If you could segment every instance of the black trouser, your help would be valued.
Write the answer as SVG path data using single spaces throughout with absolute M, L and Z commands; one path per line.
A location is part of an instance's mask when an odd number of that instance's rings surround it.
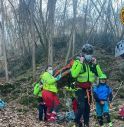
M 85 125 L 89 126 L 89 118 L 90 110 L 90 106 L 88 102 L 87 94 L 86 93 L 86 89 L 80 89 L 76 91 L 76 93 L 78 104 L 78 110 L 75 121 L 77 124 L 80 124 L 80 120 L 83 115 L 84 122 L 84 126 Z
M 47 120 L 46 116 L 47 110 L 47 108 L 45 104 L 44 103 L 42 98 L 38 98 L 39 103 L 38 107 L 39 113 L 39 118 L 40 122 L 42 120 Z M 43 117 L 44 115 L 44 119 Z

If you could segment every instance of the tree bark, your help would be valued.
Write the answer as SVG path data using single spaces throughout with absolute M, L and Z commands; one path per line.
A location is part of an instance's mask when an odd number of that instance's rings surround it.
M 87 18 L 88 12 L 89 0 L 87 0 L 87 3 L 85 11 L 84 21 L 83 26 L 84 26 L 83 29 L 83 43 L 85 43 L 87 36 L 86 32 L 87 30 Z
M 5 27 L 4 29 L 5 24 L 4 19 L 5 21 L 5 16 L 4 9 L 3 0 L 1 0 L 1 4 L 2 16 L 2 24 L 1 28 L 2 32 L 2 40 L 3 52 L 4 56 L 5 68 L 5 73 L 6 81 L 8 81 L 9 80 L 8 69 L 7 56 L 6 45 L 6 41 L 5 37 L 6 39 L 5 32 Z
M 48 7 L 47 5 L 48 9 L 47 7 L 48 13 L 48 17 L 47 24 L 48 22 L 47 27 L 48 44 L 48 64 L 51 64 L 52 66 L 53 62 L 53 44 L 54 30 L 54 19 L 55 13 L 56 1 L 58 0 L 48 0 Z
M 78 0 L 73 0 L 73 31 L 72 44 L 72 55 L 73 57 L 75 52 L 75 48 L 76 34 L 76 20 L 77 8 L 77 4 Z
M 34 6 L 35 0 L 31 0 L 29 8 L 30 19 L 31 21 L 30 20 L 30 25 L 31 29 L 30 29 L 32 44 L 32 61 L 33 73 L 33 77 L 34 81 L 36 77 L 36 62 L 35 53 L 36 55 L 35 51 L 36 53 L 35 48 L 35 35 L 34 22 L 34 18 L 33 20 L 34 16 Z

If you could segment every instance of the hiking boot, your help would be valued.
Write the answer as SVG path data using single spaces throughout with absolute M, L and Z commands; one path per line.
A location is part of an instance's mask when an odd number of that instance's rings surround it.
M 89 127 L 89 125 L 85 124 L 84 123 L 84 127 Z
M 49 120 L 51 116 L 51 114 L 49 113 L 46 114 L 46 119 Z
M 44 117 L 44 121 L 47 121 L 47 117 Z
M 78 127 L 83 127 L 82 123 L 79 123 Z
M 88 127 L 90 126 L 84 125 L 84 127 Z
M 57 118 L 56 112 L 53 111 L 51 114 L 49 119 L 48 120 L 48 121 L 53 122 L 54 122 L 58 119 Z

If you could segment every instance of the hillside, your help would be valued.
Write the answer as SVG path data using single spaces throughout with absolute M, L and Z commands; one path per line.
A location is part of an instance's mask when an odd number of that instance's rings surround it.
M 36 104 L 37 104 L 36 100 L 32 93 L 33 88 L 32 83 L 32 76 L 31 69 L 30 69 L 24 74 L 19 76 L 13 81 L 11 81 L 7 83 L 1 83 L 0 86 L 0 98 L 1 98 L 7 102 L 7 105 L 5 109 L 0 111 L 0 127 L 43 127 L 47 126 L 56 127 L 71 127 L 71 123 L 53 124 L 55 123 L 48 124 L 41 122 L 38 121 L 37 116 Z M 112 118 L 114 125 L 113 127 L 123 127 L 124 125 L 124 121 L 118 119 L 118 111 L 120 106 L 124 104 L 124 85 L 122 85 L 118 92 L 117 91 L 119 87 L 120 83 L 124 80 L 121 65 L 124 61 L 124 60 L 115 58 L 111 55 L 107 53 L 106 54 L 105 50 L 100 49 L 102 50 L 97 50 L 95 54 L 96 57 L 98 62 L 109 77 L 109 84 L 112 86 L 114 93 L 115 96 L 117 92 L 117 96 L 115 98 L 113 102 L 113 108 L 111 112 Z M 94 115 L 91 118 L 91 123 L 90 127 L 97 127 L 95 117 L 93 112 L 90 113 Z M 45 66 L 41 66 L 45 64 L 43 63 L 37 67 L 37 78 L 41 72 L 41 70 L 43 70 Z M 55 62 L 58 63 L 59 61 Z

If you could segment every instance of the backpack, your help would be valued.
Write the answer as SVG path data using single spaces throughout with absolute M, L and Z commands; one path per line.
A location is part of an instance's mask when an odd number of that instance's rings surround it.
M 71 121 L 75 120 L 75 115 L 73 111 L 69 111 L 71 112 L 66 112 L 66 119 L 67 121 Z
M 124 106 L 119 109 L 119 113 L 120 117 L 124 118 Z
M 0 109 L 6 108 L 4 107 L 6 106 L 5 102 L 0 99 Z

